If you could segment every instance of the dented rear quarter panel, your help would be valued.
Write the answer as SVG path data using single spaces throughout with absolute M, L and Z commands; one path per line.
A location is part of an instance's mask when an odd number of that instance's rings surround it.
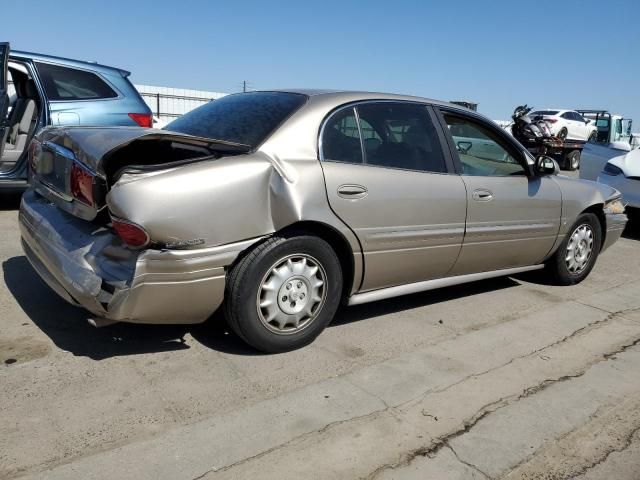
M 254 238 L 259 241 L 265 236 L 301 222 L 316 222 L 331 228 L 343 236 L 353 253 L 354 278 L 353 287 L 358 288 L 362 270 L 362 261 L 359 244 L 350 229 L 333 214 L 328 204 L 322 170 L 317 158 L 278 158 L 259 150 L 251 154 L 207 160 L 163 171 L 124 176 L 114 184 L 107 197 L 107 205 L 112 215 L 125 218 L 144 227 L 153 241 L 162 244 L 190 243 L 200 248 L 217 246 Z

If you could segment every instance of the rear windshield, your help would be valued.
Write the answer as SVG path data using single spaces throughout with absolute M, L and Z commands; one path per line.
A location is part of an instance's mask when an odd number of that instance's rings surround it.
M 281 92 L 250 92 L 226 96 L 197 108 L 168 124 L 164 129 L 180 133 L 243 144 L 253 147 L 257 147 L 288 117 L 305 103 L 307 96 L 300 94 Z
M 550 116 L 555 115 L 559 112 L 558 111 L 550 110 L 544 110 L 542 111 L 536 111 L 531 113 L 532 116 L 537 116 L 548 115 Z

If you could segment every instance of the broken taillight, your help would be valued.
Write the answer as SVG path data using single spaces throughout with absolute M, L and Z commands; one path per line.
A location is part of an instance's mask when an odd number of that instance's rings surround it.
M 94 175 L 84 168 L 80 166 L 77 162 L 73 162 L 70 174 L 70 187 L 72 196 L 76 199 L 91 206 L 94 206 L 94 196 L 93 191 L 94 179 Z
M 152 114 L 142 113 L 128 113 L 128 116 L 136 122 L 139 126 L 147 128 L 151 128 L 153 123 Z
M 119 237 L 129 246 L 137 248 L 141 248 L 147 245 L 150 241 L 148 233 L 140 226 L 132 222 L 114 217 L 111 217 L 112 226 Z
M 31 141 L 28 147 L 28 166 L 33 174 L 36 170 L 36 151 L 39 150 L 41 146 L 41 142 L 34 138 Z

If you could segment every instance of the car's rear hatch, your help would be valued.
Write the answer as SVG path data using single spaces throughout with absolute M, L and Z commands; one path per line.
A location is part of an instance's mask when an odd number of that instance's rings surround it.
M 106 193 L 124 171 L 145 171 L 170 168 L 195 161 L 215 159 L 222 156 L 245 153 L 249 150 L 249 146 L 191 136 L 167 131 L 132 127 L 50 127 L 40 132 L 34 139 L 29 148 L 30 183 L 37 192 L 67 212 L 86 220 L 93 220 L 106 205 Z

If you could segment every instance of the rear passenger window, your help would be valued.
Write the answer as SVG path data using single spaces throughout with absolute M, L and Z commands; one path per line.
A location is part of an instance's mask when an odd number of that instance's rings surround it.
M 50 100 L 84 100 L 110 98 L 114 98 L 119 95 L 105 82 L 97 75 L 91 72 L 55 65 L 37 62 L 36 65 L 47 96 Z
M 425 106 L 407 103 L 382 102 L 378 103 L 364 104 L 357 107 L 364 138 L 366 164 L 387 167 L 441 173 L 447 172 L 445 161 L 435 128 L 431 121 Z
M 322 138 L 322 151 L 324 160 L 328 160 L 351 163 L 363 163 L 363 157 L 358 126 L 353 108 L 349 108 L 338 112 L 329 118 L 324 128 Z

